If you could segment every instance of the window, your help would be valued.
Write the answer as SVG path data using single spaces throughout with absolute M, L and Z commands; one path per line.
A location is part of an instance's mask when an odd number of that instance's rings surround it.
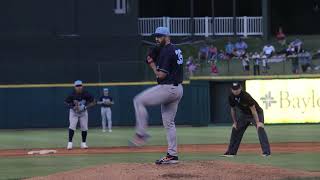
M 114 10 L 115 14 L 126 14 L 127 10 L 127 0 L 115 0 L 115 6 Z

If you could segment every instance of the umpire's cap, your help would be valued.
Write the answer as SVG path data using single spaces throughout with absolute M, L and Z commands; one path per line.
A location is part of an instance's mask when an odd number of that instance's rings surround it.
M 233 90 L 237 90 L 241 88 L 241 84 L 238 82 L 233 82 L 232 85 L 232 87 L 231 87 Z
M 161 36 L 169 36 L 170 34 L 169 28 L 165 27 L 158 27 L 153 35 L 157 37 L 158 35 L 158 37 Z

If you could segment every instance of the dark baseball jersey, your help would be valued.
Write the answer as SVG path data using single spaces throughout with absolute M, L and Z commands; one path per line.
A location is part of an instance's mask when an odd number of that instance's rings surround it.
M 259 113 L 263 112 L 262 108 L 259 105 L 251 96 L 250 94 L 242 90 L 240 94 L 237 96 L 236 96 L 231 93 L 231 94 L 229 97 L 229 103 L 231 107 L 238 107 L 243 113 L 248 115 L 252 115 L 252 113 L 250 109 L 250 107 L 254 105 L 257 111 L 257 113 Z
M 101 96 L 99 99 L 99 101 L 108 100 L 111 102 L 113 102 L 113 100 L 111 96 Z M 109 105 L 103 103 L 103 104 L 100 105 L 103 107 L 111 107 L 111 105 Z
M 157 67 L 157 70 L 160 71 L 164 72 L 168 75 L 162 80 L 157 80 L 159 84 L 181 84 L 183 80 L 183 60 L 182 51 L 172 44 L 171 43 L 161 48 L 159 56 L 156 63 Z
M 84 91 L 81 92 L 83 93 L 77 93 L 74 91 L 65 99 L 65 103 L 71 108 L 72 108 L 76 105 L 75 104 L 76 101 L 80 103 L 80 104 L 84 104 L 86 106 L 91 103 L 94 102 L 94 97 L 88 92 L 84 90 Z

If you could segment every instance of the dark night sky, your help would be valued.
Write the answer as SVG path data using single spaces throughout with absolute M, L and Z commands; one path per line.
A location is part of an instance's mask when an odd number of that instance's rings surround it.
M 170 16 L 181 17 L 190 16 L 190 0 L 140 0 L 140 17 Z M 242 16 L 246 15 L 249 16 L 257 16 L 261 15 L 261 0 L 237 0 L 237 10 L 239 15 Z M 215 16 L 232 16 L 232 0 L 215 0 Z M 211 16 L 211 0 L 194 0 L 194 12 L 195 16 Z

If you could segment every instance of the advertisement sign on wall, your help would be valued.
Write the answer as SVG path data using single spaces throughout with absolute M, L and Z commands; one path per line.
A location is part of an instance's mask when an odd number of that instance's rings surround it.
M 280 79 L 275 79 L 273 80 L 250 80 L 246 81 L 246 89 L 259 104 L 263 108 L 265 117 L 265 123 L 320 123 L 320 79 L 288 79 L 284 80 Z

